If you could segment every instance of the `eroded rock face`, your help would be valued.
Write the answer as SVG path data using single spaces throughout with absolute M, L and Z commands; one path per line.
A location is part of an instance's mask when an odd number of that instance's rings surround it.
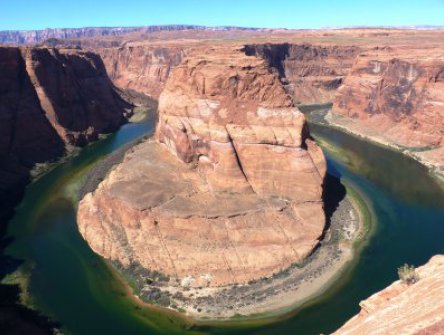
M 159 120 L 155 141 L 144 143 L 134 148 L 93 194 L 88 194 L 80 203 L 78 217 L 80 232 L 96 252 L 125 266 L 134 262 L 177 278 L 183 286 L 217 286 L 245 282 L 273 274 L 305 258 L 317 244 L 324 228 L 325 220 L 322 203 L 322 184 L 326 168 L 322 152 L 308 137 L 304 118 L 285 91 L 278 77 L 263 59 L 247 56 L 239 49 L 219 48 L 192 55 L 173 70 L 159 100 Z
M 343 85 L 338 91 L 333 108 L 333 113 L 346 118 L 336 120 L 345 124 L 351 130 L 364 135 L 372 136 L 390 144 L 416 150 L 425 150 L 419 155 L 435 164 L 444 166 L 443 150 L 444 140 L 444 87 L 444 59 L 440 50 L 431 48 L 420 49 L 410 48 L 393 49 L 389 48 L 376 49 L 359 56 L 353 67 L 351 74 L 347 77 Z
M 416 271 L 420 278 L 417 283 L 410 285 L 397 281 L 385 289 L 373 295 L 360 303 L 361 311 L 333 334 L 340 335 L 366 334 L 371 335 L 408 334 L 444 334 L 444 256 L 436 255 L 426 265 L 419 267 Z
M 278 43 L 276 44 L 249 44 L 244 47 L 244 51 L 247 55 L 260 57 L 265 59 L 270 67 L 277 72 L 287 91 L 293 98 L 294 102 L 307 104 L 332 102 L 336 91 L 350 71 L 354 60 L 361 49 L 353 46 L 320 46 L 305 44 Z M 158 98 L 163 89 L 170 72 L 176 66 L 189 54 L 194 51 L 204 53 L 207 46 L 204 47 L 191 43 L 186 44 L 174 43 L 159 46 L 140 43 L 133 43 L 117 48 L 99 48 L 95 49 L 102 57 L 110 77 L 117 86 L 123 88 L 129 88 L 144 93 L 153 97 Z
M 190 47 L 180 46 L 157 46 L 131 45 L 118 48 L 109 48 L 95 49 L 96 52 L 100 54 L 107 70 L 109 76 L 115 85 L 124 89 L 130 89 L 148 95 L 157 99 L 158 98 L 173 67 L 178 65 L 189 51 Z
M 334 98 L 336 91 L 350 71 L 356 57 L 361 50 L 361 48 L 353 46 L 320 46 L 308 44 L 294 44 L 285 43 L 281 44 L 268 44 L 246 45 L 245 48 L 246 55 L 256 55 L 266 59 L 270 66 L 277 70 L 281 79 L 286 85 L 287 90 L 293 96 L 295 103 L 314 104 L 332 102 Z
M 114 131 L 124 122 L 127 104 L 118 96 L 107 76 L 103 64 L 98 56 L 94 53 L 38 48 L 15 48 L 0 47 L 0 54 L 0 198 L 4 209 L 10 208 L 16 202 L 28 180 L 28 172 L 35 164 L 52 160 L 63 155 L 66 151 L 66 145 L 83 145 L 97 138 L 99 133 Z

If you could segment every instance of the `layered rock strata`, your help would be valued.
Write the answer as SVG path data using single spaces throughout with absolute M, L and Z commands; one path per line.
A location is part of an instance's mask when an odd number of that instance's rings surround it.
M 361 311 L 338 330 L 334 335 L 344 335 L 365 334 L 369 335 L 410 334 L 421 335 L 432 334 L 437 335 L 444 334 L 444 256 L 436 255 L 425 265 L 416 270 L 420 281 L 411 285 L 398 281 L 360 303 Z
M 124 160 L 99 186 L 95 192 L 87 194 L 79 204 L 78 223 L 81 234 L 95 251 L 107 258 L 128 266 L 134 263 L 151 270 L 155 270 L 175 278 L 183 286 L 218 286 L 246 282 L 273 274 L 303 260 L 313 250 L 322 234 L 325 222 L 322 200 L 322 185 L 326 168 L 323 154 L 314 142 L 309 139 L 304 118 L 285 91 L 277 75 L 262 58 L 246 56 L 240 49 L 220 48 L 195 54 L 174 68 L 160 97 L 159 106 L 159 120 L 155 141 L 140 144 L 127 154 Z
M 270 67 L 277 72 L 287 91 L 296 103 L 313 104 L 332 102 L 336 91 L 348 74 L 357 55 L 362 48 L 350 46 L 321 46 L 306 44 L 275 43 L 277 44 L 249 44 L 244 47 L 244 52 L 249 56 L 257 56 L 265 59 Z M 148 44 L 133 42 L 118 48 L 95 48 L 94 51 L 100 54 L 104 62 L 110 77 L 119 88 L 132 89 L 157 98 L 163 89 L 170 71 L 182 61 L 186 56 L 194 51 L 204 53 L 207 46 L 200 46 L 196 43 L 173 43 L 162 45 Z
M 167 46 L 149 46 L 136 44 L 136 45 L 123 46 L 119 48 L 98 48 L 94 50 L 101 56 L 109 76 L 115 85 L 123 89 L 130 89 L 148 95 L 157 99 L 160 94 L 173 67 L 177 66 L 183 59 L 191 47 L 177 45 Z
M 2 47 L 0 52 L 0 198 L 4 209 L 10 208 L 17 200 L 28 180 L 28 172 L 35 164 L 52 160 L 65 154 L 67 146 L 83 145 L 97 138 L 99 134 L 116 130 L 125 120 L 125 114 L 130 106 L 121 99 L 108 77 L 99 56 L 95 54 L 87 52 L 34 48 L 12 48 Z
M 436 167 L 438 171 L 444 172 L 444 93 L 444 58 L 440 49 L 431 48 L 419 49 L 410 47 L 406 49 L 378 48 L 360 55 L 357 59 L 350 74 L 337 92 L 330 121 L 343 126 L 353 132 L 370 137 L 380 142 L 406 150 L 426 163 Z
M 256 55 L 266 59 L 270 66 L 277 70 L 281 79 L 296 103 L 311 104 L 316 104 L 332 102 L 337 90 L 351 70 L 354 60 L 361 50 L 361 48 L 354 46 L 325 46 L 306 44 L 295 44 L 283 43 L 281 44 L 254 44 L 245 46 L 245 51 L 247 55 Z

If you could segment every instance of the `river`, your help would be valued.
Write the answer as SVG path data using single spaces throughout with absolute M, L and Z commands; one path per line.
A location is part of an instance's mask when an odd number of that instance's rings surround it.
M 129 296 L 119 276 L 112 271 L 101 258 L 93 253 L 81 237 L 76 226 L 76 206 L 78 190 L 88 171 L 103 157 L 126 144 L 154 131 L 154 121 L 151 117 L 140 122 L 127 124 L 114 134 L 83 149 L 79 155 L 58 166 L 30 185 L 23 200 L 9 226 L 9 233 L 15 239 L 6 252 L 16 258 L 26 260 L 25 266 L 30 276 L 29 289 L 33 304 L 45 314 L 50 315 L 63 325 L 62 331 L 67 334 L 90 335 L 105 334 L 109 335 L 168 334 L 316 334 L 332 332 L 359 311 L 359 302 L 397 279 L 397 268 L 405 262 L 419 266 L 438 253 L 444 253 L 444 190 L 430 175 L 425 168 L 415 161 L 396 152 L 366 142 L 336 130 L 317 125 L 311 125 L 311 131 L 324 148 L 328 162 L 328 173 L 351 185 L 364 196 L 373 214 L 374 232 L 354 264 L 322 295 L 289 314 L 276 318 L 270 323 L 265 324 L 259 320 L 248 322 L 229 321 L 222 324 L 196 325 L 192 326 L 173 313 L 169 313 L 153 308 L 142 308 Z

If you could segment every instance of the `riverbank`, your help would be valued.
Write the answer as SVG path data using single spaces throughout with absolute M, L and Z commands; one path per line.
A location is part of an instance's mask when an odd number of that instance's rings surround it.
M 372 142 L 373 144 L 382 146 L 403 154 L 414 159 L 426 167 L 433 177 L 437 178 L 442 183 L 444 183 L 444 148 L 438 147 L 429 148 L 431 147 L 404 147 L 391 142 L 377 134 L 371 133 L 368 129 L 364 129 L 357 124 L 353 119 L 343 117 L 334 113 L 329 105 L 323 105 L 319 106 L 305 106 L 310 122 L 333 127 L 348 134 L 355 136 L 366 141 Z

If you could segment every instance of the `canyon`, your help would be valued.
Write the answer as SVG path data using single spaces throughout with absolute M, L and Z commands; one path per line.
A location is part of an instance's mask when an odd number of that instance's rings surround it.
M 438 176 L 444 176 L 444 57 L 442 53 L 442 30 L 412 31 L 392 29 L 348 29 L 336 31 L 290 31 L 230 28 L 211 29 L 191 26 L 170 26 L 166 28 L 93 28 L 39 32 L 0 32 L 0 43 L 34 44 L 41 43 L 41 47 L 0 47 L 0 156 L 0 199 L 8 210 L 1 218 L 8 217 L 30 179 L 30 172 L 36 164 L 53 161 L 99 138 L 100 134 L 113 132 L 126 122 L 133 106 L 123 91 L 146 95 L 159 101 L 159 118 L 154 138 L 135 145 L 125 154 L 122 161 L 105 174 L 95 190 L 80 201 L 77 217 L 79 231 L 94 251 L 113 262 L 118 268 L 148 270 L 148 277 L 164 276 L 173 292 L 209 292 L 239 285 L 243 287 L 274 276 L 305 262 L 323 241 L 328 226 L 323 199 L 325 188 L 326 162 L 323 153 L 311 137 L 305 118 L 297 105 L 326 104 L 325 122 L 355 135 L 393 148 L 420 161 Z M 422 280 L 411 286 L 398 282 L 362 303 L 362 312 L 345 325 L 337 334 L 390 333 L 391 327 L 414 334 L 438 333 L 443 329 L 440 302 L 442 257 L 438 256 L 417 270 Z M 404 317 L 393 319 L 394 308 Z M 186 312 L 198 313 L 197 307 Z
M 213 44 L 227 43 L 243 49 L 247 55 L 263 58 L 278 75 L 287 92 L 296 104 L 316 104 L 333 103 L 332 109 L 326 119 L 330 124 L 399 150 L 428 166 L 433 173 L 442 177 L 444 173 L 443 137 L 444 131 L 442 89 L 443 58 L 439 41 L 440 31 L 429 32 L 385 30 L 357 30 L 325 33 L 287 33 L 272 31 L 266 33 L 256 31 L 250 36 L 240 35 L 241 42 L 228 42 L 222 36 L 207 37 L 203 39 L 193 39 L 188 35 L 161 35 L 166 39 L 163 44 L 155 40 L 122 42 L 118 48 L 102 47 L 103 40 L 96 40 L 97 47 L 93 44 L 88 47 L 101 55 L 110 76 L 116 86 L 136 90 L 157 99 L 164 87 L 170 71 L 191 53 L 203 53 Z M 255 43 L 256 40 L 263 40 L 265 36 L 274 43 Z
M 37 164 L 56 160 L 72 151 L 74 147 L 83 146 L 92 141 L 98 139 L 98 134 L 114 132 L 124 123 L 131 110 L 132 106 L 121 98 L 117 90 L 108 78 L 103 63 L 98 55 L 90 52 L 58 49 L 34 48 L 0 47 L 0 71 L 2 75 L 0 81 L 0 165 L 0 197 L 2 204 L 2 221 L 11 214 L 11 209 L 21 196 L 25 185 L 29 182 L 30 172 Z

